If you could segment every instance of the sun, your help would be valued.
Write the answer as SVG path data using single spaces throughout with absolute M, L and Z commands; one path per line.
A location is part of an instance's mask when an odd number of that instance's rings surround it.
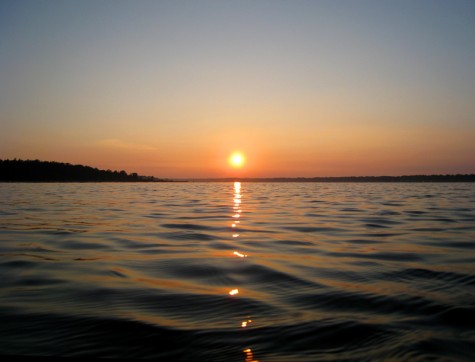
M 234 152 L 229 158 L 229 160 L 228 160 L 231 166 L 235 168 L 241 168 L 245 163 L 245 158 L 243 154 L 239 152 Z

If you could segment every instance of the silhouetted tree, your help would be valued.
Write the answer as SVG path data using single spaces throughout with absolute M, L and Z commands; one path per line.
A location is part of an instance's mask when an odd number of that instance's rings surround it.
M 64 163 L 35 160 L 23 160 L 14 158 L 13 160 L 0 160 L 0 181 L 15 181 L 19 182 L 38 181 L 77 181 L 81 182 L 94 181 L 160 181 L 151 177 L 141 178 L 137 173 L 127 174 L 124 170 L 120 171 L 102 170 L 88 166 L 78 165 L 72 165 L 69 163 Z

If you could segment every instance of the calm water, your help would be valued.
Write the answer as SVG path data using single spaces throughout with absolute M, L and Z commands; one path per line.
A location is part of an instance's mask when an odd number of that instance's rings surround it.
M 89 184 L 0 184 L 0 354 L 58 356 L 85 356 L 123 358 L 169 358 L 173 360 L 227 361 L 412 360 L 475 361 L 475 184 L 430 184 L 221 183 Z

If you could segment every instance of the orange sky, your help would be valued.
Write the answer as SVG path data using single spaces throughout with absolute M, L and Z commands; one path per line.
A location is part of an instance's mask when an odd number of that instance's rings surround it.
M 138 2 L 116 1 L 113 8 L 104 3 L 85 1 L 80 3 L 24 1 L 0 4 L 0 39 L 4 53 L 0 60 L 0 122 L 0 158 L 40 159 L 74 163 L 170 178 L 231 177 L 293 177 L 467 173 L 475 172 L 475 27 L 475 6 L 470 2 L 403 1 L 382 3 L 378 1 L 344 2 L 327 1 L 309 2 Z M 248 160 L 239 171 L 228 164 L 229 155 L 236 150 L 243 152 Z

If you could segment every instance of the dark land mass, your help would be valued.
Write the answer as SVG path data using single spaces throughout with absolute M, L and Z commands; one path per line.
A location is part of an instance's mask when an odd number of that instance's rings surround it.
M 188 179 L 188 181 L 205 182 L 230 182 L 234 181 L 249 182 L 475 182 L 475 174 L 447 174 L 445 175 L 414 175 L 392 176 L 359 176 L 337 177 L 320 177 L 306 178 L 302 177 L 294 178 L 221 178 L 199 179 Z
M 128 174 L 124 170 L 120 171 L 102 170 L 88 166 L 65 163 L 35 160 L 0 160 L 0 182 L 190 182 L 232 182 L 236 181 L 247 182 L 475 182 L 475 174 L 415 175 L 391 176 L 359 176 L 337 177 L 305 177 L 289 178 L 285 177 L 271 178 L 216 178 L 184 179 L 180 180 L 162 179 L 151 176 L 142 176 L 135 173 Z
M 0 160 L 0 182 L 164 182 L 173 180 L 159 179 L 152 176 L 142 176 L 135 173 L 128 174 L 124 170 L 120 171 L 102 170 L 88 166 L 78 165 L 74 165 L 67 163 L 54 162 L 35 160 Z

